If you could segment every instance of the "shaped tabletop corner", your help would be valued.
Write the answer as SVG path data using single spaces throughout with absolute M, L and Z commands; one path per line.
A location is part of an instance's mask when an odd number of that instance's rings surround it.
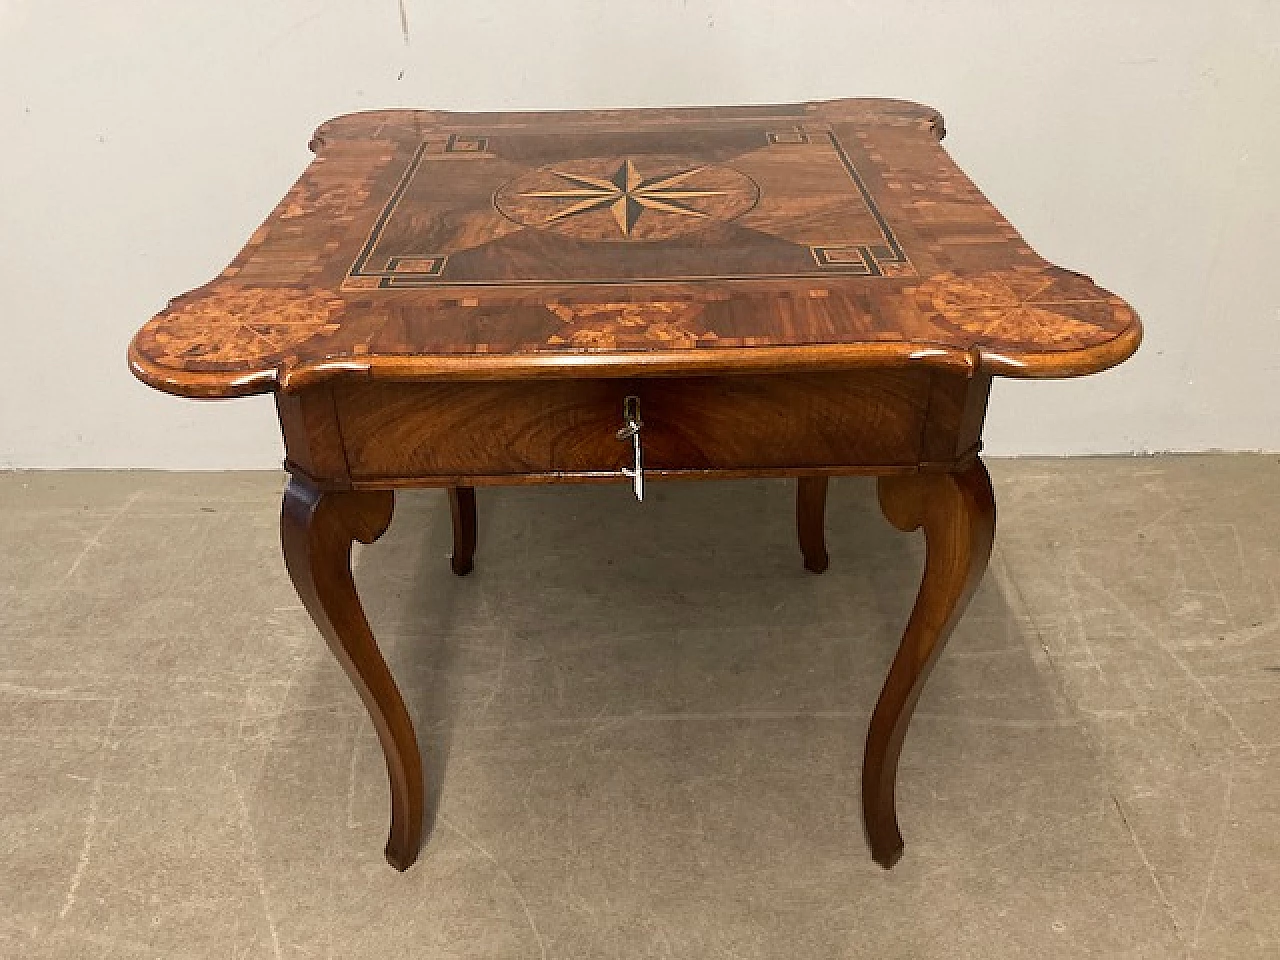
M 134 373 L 154 387 L 189 396 L 237 396 L 352 374 L 413 379 L 572 376 L 787 370 L 925 363 L 1017 376 L 1071 376 L 1106 368 L 1136 350 L 1141 328 L 1131 308 L 1089 280 L 1041 261 L 940 147 L 941 117 L 931 108 L 902 101 L 846 100 L 779 106 L 526 114 L 452 114 L 399 110 L 349 114 L 317 129 L 315 160 L 231 265 L 212 283 L 176 299 L 140 331 L 129 350 Z

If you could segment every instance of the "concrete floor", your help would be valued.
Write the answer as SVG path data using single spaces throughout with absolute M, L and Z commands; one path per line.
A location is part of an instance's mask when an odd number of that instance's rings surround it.
M 898 794 L 907 854 L 891 873 L 870 861 L 859 826 L 859 765 L 867 720 L 917 585 L 923 545 L 880 519 L 869 481 L 836 481 L 828 513 L 832 568 L 820 578 L 803 572 L 792 532 L 792 486 L 769 482 L 655 485 L 642 507 L 621 487 L 482 490 L 477 570 L 464 580 L 448 573 L 448 504 L 436 490 L 402 495 L 388 536 L 357 554 L 357 574 L 373 624 L 412 708 L 443 809 L 420 863 L 402 876 L 382 861 L 388 799 L 377 741 L 356 697 L 297 602 L 278 555 L 278 474 L 11 474 L 0 477 L 0 949 L 4 957 L 754 958 L 1278 957 L 1280 952 L 1280 464 L 1274 456 L 994 462 L 1000 521 L 992 567 L 923 697 L 905 749 Z

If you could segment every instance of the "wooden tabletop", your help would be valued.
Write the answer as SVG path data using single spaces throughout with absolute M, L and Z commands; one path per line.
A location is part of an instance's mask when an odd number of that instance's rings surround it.
M 799 105 L 583 112 L 470 114 L 398 110 L 352 114 L 324 123 L 314 135 L 315 160 L 227 269 L 209 284 L 177 298 L 139 331 L 130 348 L 131 369 L 151 386 L 184 396 L 217 397 L 296 389 L 329 378 L 355 376 L 405 380 L 658 375 L 925 365 L 1019 377 L 1073 376 L 1098 371 L 1126 359 L 1140 343 L 1141 327 L 1133 309 L 1083 276 L 1040 259 L 941 148 L 942 118 L 930 107 L 894 100 L 843 100 Z

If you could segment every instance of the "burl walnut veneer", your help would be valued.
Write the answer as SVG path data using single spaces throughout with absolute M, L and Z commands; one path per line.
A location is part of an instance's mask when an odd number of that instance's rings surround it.
M 599 480 L 631 482 L 640 497 L 645 478 L 797 476 L 797 524 L 805 568 L 826 570 L 823 514 L 829 475 L 876 474 L 883 511 L 897 528 L 924 531 L 928 550 L 920 593 L 871 721 L 863 770 L 864 820 L 874 858 L 890 867 L 903 851 L 894 808 L 895 771 L 909 720 L 926 678 L 984 571 L 992 545 L 996 506 L 978 453 L 991 378 L 1076 376 L 1100 371 L 1127 358 L 1138 346 L 1141 328 L 1133 309 L 1086 278 L 1037 256 L 942 150 L 943 119 L 929 107 L 891 100 L 848 100 L 803 105 L 547 113 L 464 114 L 391 109 L 339 117 L 315 132 L 313 163 L 228 268 L 211 283 L 177 298 L 139 331 L 128 352 L 132 372 L 158 390 L 201 399 L 274 392 L 287 451 L 282 537 L 286 564 L 300 596 L 368 708 L 384 749 L 393 797 L 387 859 L 400 870 L 414 863 L 423 839 L 424 791 L 420 754 L 408 713 L 361 609 L 349 566 L 353 541 L 372 542 L 389 526 L 397 486 L 446 486 L 454 525 L 453 572 L 470 572 L 476 543 L 475 485 Z

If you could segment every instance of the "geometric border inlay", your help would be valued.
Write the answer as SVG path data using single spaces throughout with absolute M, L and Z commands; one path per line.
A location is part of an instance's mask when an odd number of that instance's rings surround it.
M 409 254 L 390 257 L 383 269 L 372 269 L 370 263 L 383 232 L 430 151 L 439 157 L 440 141 L 423 141 L 416 149 L 396 187 L 374 223 L 342 286 L 346 290 L 395 289 L 446 286 L 514 287 L 562 283 L 571 286 L 609 285 L 620 282 L 667 282 L 805 279 L 825 274 L 858 277 L 911 277 L 917 273 L 835 132 L 828 131 L 825 136 L 880 231 L 881 243 L 809 246 L 817 270 L 811 273 L 744 274 L 697 276 L 630 277 L 624 280 L 594 279 L 533 280 L 527 279 L 456 280 L 446 278 L 447 254 Z M 489 138 L 451 135 L 443 145 L 443 153 L 481 158 L 488 149 Z M 802 131 L 764 131 L 769 142 L 782 145 L 814 143 L 810 133 Z

